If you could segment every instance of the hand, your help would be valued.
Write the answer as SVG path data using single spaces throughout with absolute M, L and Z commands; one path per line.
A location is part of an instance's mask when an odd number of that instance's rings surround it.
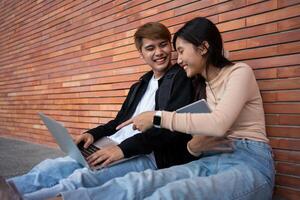
M 188 146 L 191 151 L 195 154 L 200 154 L 203 152 L 211 151 L 216 152 L 233 152 L 232 141 L 223 137 L 202 136 L 193 136 L 193 138 L 188 142 Z
M 133 124 L 133 130 L 138 130 L 142 132 L 144 132 L 149 129 L 153 126 L 153 118 L 155 114 L 155 111 L 147 111 L 149 112 L 144 112 L 122 123 L 118 126 L 117 126 L 116 130 L 118 130 L 130 124 Z
M 82 141 L 84 141 L 84 148 L 88 148 L 88 146 L 92 144 L 94 141 L 94 137 L 89 133 L 86 133 L 82 134 L 78 136 L 75 137 L 74 140 L 75 143 L 78 144 Z
M 101 166 L 104 167 L 113 162 L 121 159 L 124 158 L 124 155 L 120 147 L 116 146 L 108 146 L 97 151 L 88 157 L 87 158 L 88 163 L 93 166 L 95 166 L 100 163 L 102 163 Z

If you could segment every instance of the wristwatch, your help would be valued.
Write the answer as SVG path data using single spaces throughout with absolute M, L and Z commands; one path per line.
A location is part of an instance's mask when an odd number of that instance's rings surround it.
M 160 111 L 156 111 L 154 116 L 153 119 L 153 124 L 155 128 L 161 128 L 161 118 L 162 112 Z

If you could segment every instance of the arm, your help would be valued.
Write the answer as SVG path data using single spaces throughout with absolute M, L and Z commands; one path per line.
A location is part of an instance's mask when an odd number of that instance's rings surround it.
M 222 137 L 227 135 L 232 126 L 238 119 L 238 117 L 247 121 L 250 118 L 255 121 L 254 117 L 260 117 L 263 115 L 260 94 L 253 71 L 249 66 L 237 66 L 227 73 L 224 80 L 222 80 L 222 87 L 226 87 L 222 94 L 218 103 L 212 113 L 179 113 L 162 111 L 162 116 L 161 127 L 174 131 L 183 132 L 188 134 L 212 136 Z M 125 122 L 117 127 L 120 128 L 129 124 L 133 123 L 137 130 L 144 132 L 153 126 L 153 117 L 156 112 L 151 111 L 145 112 Z M 255 110 L 254 116 L 247 112 L 243 112 L 245 104 L 250 100 L 254 100 L 256 101 L 254 105 L 248 105 L 247 111 Z
M 153 128 L 149 130 L 148 129 L 147 134 L 137 134 L 123 141 L 119 146 L 122 150 L 125 156 L 126 157 L 130 157 L 135 155 L 151 153 L 154 150 L 170 145 L 175 142 L 180 143 L 185 142 L 185 151 L 186 149 L 186 142 L 192 137 L 188 136 L 188 137 L 171 133 L 170 131 L 162 129 Z M 165 110 L 171 110 L 169 111 L 175 110 L 183 106 L 188 104 L 192 101 L 193 93 L 193 89 L 191 80 L 187 78 L 185 72 L 181 68 L 174 78 L 174 83 L 172 87 L 172 91 L 170 95 L 169 101 L 167 102 Z
M 105 136 L 109 136 L 115 133 L 116 131 L 116 127 L 120 124 L 122 119 L 126 113 L 128 106 L 129 100 L 132 94 L 134 89 L 137 85 L 137 83 L 136 83 L 132 85 L 126 98 L 120 110 L 115 118 L 107 123 L 94 128 L 87 131 L 86 132 L 91 134 L 93 137 L 95 142 L 96 141 Z M 129 115 L 128 117 L 130 117 Z
M 230 73 L 227 78 L 226 89 L 223 95 L 215 108 L 212 113 L 205 113 L 191 114 L 189 113 L 179 114 L 168 112 L 162 112 L 162 127 L 169 129 L 196 135 L 218 136 L 219 137 L 225 136 L 227 132 L 237 119 L 246 103 L 253 94 L 255 94 L 256 88 L 257 87 L 255 78 L 253 73 L 250 67 L 239 67 Z
M 161 150 L 162 148 L 174 146 L 174 148 L 181 149 L 181 152 L 186 152 L 184 153 L 189 154 L 186 147 L 187 142 L 192 138 L 191 136 L 186 134 L 180 133 L 175 134 L 169 130 L 163 129 L 151 128 L 144 133 L 140 133 L 133 136 L 125 140 L 120 144 L 118 145 L 122 150 L 126 158 L 142 154 L 148 154 L 156 150 Z

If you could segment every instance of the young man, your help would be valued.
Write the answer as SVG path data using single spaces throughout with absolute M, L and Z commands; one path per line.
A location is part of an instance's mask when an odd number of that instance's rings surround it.
M 170 33 L 166 27 L 159 23 L 147 23 L 139 28 L 136 32 L 134 37 L 136 46 L 146 63 L 150 66 L 152 70 L 141 77 L 139 81 L 132 86 L 127 97 L 115 119 L 104 125 L 99 126 L 86 132 L 75 139 L 77 143 L 83 141 L 86 148 L 95 141 L 103 137 L 108 136 L 113 140 L 119 144 L 115 146 L 111 146 L 97 151 L 88 158 L 88 162 L 93 165 L 101 164 L 105 166 L 114 161 L 136 155 L 138 156 L 118 164 L 107 167 L 95 172 L 81 166 L 75 161 L 68 157 L 51 160 L 46 160 L 37 165 L 28 173 L 22 176 L 10 179 L 9 182 L 14 183 L 19 191 L 23 195 L 25 199 L 44 199 L 56 196 L 59 192 L 71 191 L 81 187 L 93 187 L 101 185 L 107 181 L 124 175 L 133 171 L 142 171 L 149 169 L 165 168 L 177 164 L 181 164 L 193 160 L 195 157 L 188 153 L 186 146 L 187 142 L 191 139 L 191 136 L 179 133 L 175 134 L 163 129 L 152 128 L 146 133 L 139 133 L 130 125 L 123 128 L 117 131 L 116 127 L 123 122 L 144 111 L 159 110 L 166 110 L 171 111 L 181 107 L 191 102 L 193 95 L 192 82 L 187 78 L 183 69 L 177 65 L 171 65 L 171 37 Z

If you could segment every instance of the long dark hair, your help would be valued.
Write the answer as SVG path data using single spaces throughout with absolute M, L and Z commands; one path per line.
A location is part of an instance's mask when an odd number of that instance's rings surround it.
M 208 19 L 203 17 L 198 17 L 189 21 L 181 28 L 174 34 L 173 41 L 173 46 L 176 50 L 176 41 L 178 37 L 181 38 L 197 47 L 201 46 L 205 40 L 209 45 L 207 49 L 207 54 L 205 55 L 207 58 L 206 63 L 206 67 L 212 65 L 218 68 L 223 68 L 223 67 L 232 65 L 233 63 L 224 56 L 224 52 L 222 38 L 220 33 L 215 24 Z M 205 80 L 201 77 L 197 77 L 200 87 L 199 89 L 204 91 L 197 92 L 202 94 L 196 98 L 206 98 L 205 89 Z

